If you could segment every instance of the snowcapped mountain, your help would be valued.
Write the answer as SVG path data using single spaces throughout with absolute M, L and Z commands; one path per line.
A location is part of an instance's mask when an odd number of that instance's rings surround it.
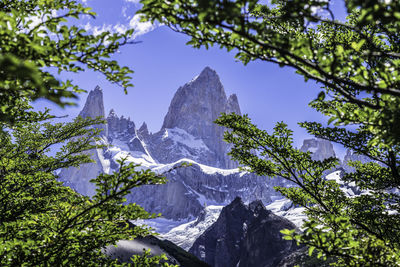
M 138 129 L 133 121 L 123 116 L 118 116 L 112 109 L 106 118 L 108 124 L 96 126 L 103 129 L 100 140 L 107 148 L 88 151 L 96 163 L 83 165 L 79 169 L 71 168 L 60 171 L 60 179 L 80 193 L 93 196 L 95 190 L 94 186 L 88 181 L 100 173 L 110 173 L 118 169 L 117 160 L 127 157 L 127 161 L 140 164 L 142 168 L 149 168 L 158 173 L 165 174 L 169 182 L 164 185 L 151 185 L 135 188 L 127 197 L 128 202 L 134 202 L 141 205 L 150 212 L 162 213 L 165 218 L 176 220 L 184 220 L 197 218 L 204 209 L 205 205 L 227 205 L 239 195 L 246 203 L 259 199 L 267 204 L 280 196 L 274 191 L 273 187 L 282 183 L 280 179 L 271 179 L 264 177 L 258 177 L 253 174 L 238 170 L 238 163 L 233 161 L 226 155 L 230 148 L 223 140 L 223 133 L 225 129 L 213 123 L 221 112 L 241 114 L 239 103 L 236 95 L 227 96 L 216 72 L 207 66 L 198 76 L 178 89 L 172 100 L 160 131 L 153 134 L 149 132 L 145 123 Z M 105 117 L 102 90 L 97 86 L 88 96 L 85 106 L 79 115 L 83 117 Z M 184 162 L 190 162 L 191 166 L 179 168 L 174 168 Z
M 150 133 L 145 122 L 138 128 L 130 118 L 119 116 L 112 109 L 106 117 L 102 91 L 98 86 L 89 93 L 84 107 L 80 113 L 81 117 L 103 117 L 108 123 L 94 126 L 103 130 L 98 142 L 105 145 L 105 149 L 95 149 L 88 151 L 95 163 L 85 164 L 78 168 L 63 169 L 59 174 L 60 180 L 80 193 L 91 196 L 95 193 L 95 187 L 89 181 L 101 173 L 112 173 L 119 168 L 117 161 L 122 158 L 167 177 L 168 181 L 165 185 L 148 185 L 133 189 L 127 197 L 127 201 L 140 204 L 149 212 L 162 213 L 163 217 L 144 222 L 156 229 L 164 238 L 191 252 L 215 266 L 227 266 L 231 263 L 240 266 L 259 266 L 254 264 L 264 264 L 271 267 L 282 257 L 296 248 L 292 244 L 280 242 L 279 228 L 296 227 L 300 229 L 304 219 L 303 208 L 295 207 L 290 201 L 283 199 L 272 187 L 277 186 L 292 186 L 283 179 L 263 177 L 239 170 L 237 162 L 232 161 L 227 154 L 230 148 L 223 140 L 224 128 L 213 123 L 221 112 L 241 114 L 239 102 L 236 95 L 227 96 L 216 72 L 207 66 L 198 76 L 178 89 L 172 100 L 161 129 L 155 133 Z M 320 139 L 305 139 L 300 150 L 311 152 L 313 160 L 322 160 L 336 155 L 331 142 Z M 354 185 L 342 183 L 340 170 L 329 170 L 326 179 L 337 181 L 345 193 L 350 196 L 359 193 Z M 351 171 L 347 164 L 348 160 L 360 160 L 367 163 L 367 159 L 348 151 L 341 168 L 342 170 Z M 231 235 L 227 229 L 241 232 L 237 236 Z M 250 254 L 261 249 L 260 258 Z M 263 245 L 267 236 L 272 246 Z M 179 167 L 183 162 L 192 163 L 186 167 Z M 233 262 L 225 262 L 224 259 L 230 257 Z M 269 255 L 267 260 L 263 255 Z

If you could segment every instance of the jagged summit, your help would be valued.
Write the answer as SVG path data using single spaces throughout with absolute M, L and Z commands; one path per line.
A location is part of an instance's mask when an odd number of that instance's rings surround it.
M 150 133 L 149 133 L 147 124 L 144 121 L 138 131 L 138 133 L 142 138 L 146 139 L 148 137 Z
M 108 117 L 117 117 L 117 115 L 114 109 L 111 109 L 109 113 Z
M 109 134 L 108 137 L 112 139 L 118 136 L 120 137 L 124 136 L 127 139 L 131 138 L 135 133 L 135 123 L 128 118 L 125 118 L 123 115 L 119 117 L 114 110 L 115 109 L 111 109 L 109 114 L 107 118 L 108 130 Z
M 101 88 L 98 86 L 96 86 L 95 89 L 90 91 L 89 93 L 86 101 L 84 107 L 79 114 L 79 116 L 86 118 L 86 117 L 90 117 L 94 118 L 99 116 L 104 117 L 105 115 L 103 99 L 103 94 Z
M 219 80 L 219 77 L 216 71 L 212 69 L 208 66 L 206 66 L 201 72 L 198 76 L 198 78 L 204 78 L 211 79 L 218 78 Z
M 206 67 L 198 76 L 178 89 L 171 102 L 168 112 L 165 116 L 161 131 L 168 129 L 178 128 L 183 130 L 197 139 L 201 139 L 214 155 L 213 160 L 216 167 L 229 168 L 237 167 L 237 164 L 233 163 L 226 155 L 228 147 L 223 138 L 224 128 L 215 124 L 214 121 L 219 117 L 221 113 L 229 113 L 234 112 L 240 115 L 240 109 L 237 97 L 233 95 L 227 98 L 224 88 L 217 73 L 209 67 Z
M 93 91 L 92 89 L 89 93 L 86 101 L 84 107 L 79 114 L 80 117 L 86 118 L 90 117 L 91 118 L 95 118 L 100 117 L 105 118 L 105 114 L 102 89 L 97 85 Z M 100 134 L 107 136 L 107 125 L 103 124 L 101 125 L 97 125 L 94 127 L 103 129 L 102 133 Z
M 227 105 L 226 112 L 228 113 L 232 113 L 241 114 L 241 112 L 237 95 L 235 94 L 231 94 L 233 95 L 230 95 L 227 101 Z

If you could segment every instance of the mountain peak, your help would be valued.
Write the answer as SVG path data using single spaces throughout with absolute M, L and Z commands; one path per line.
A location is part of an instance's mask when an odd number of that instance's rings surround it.
M 86 100 L 84 107 L 79 114 L 80 117 L 86 118 L 90 117 L 91 118 L 95 118 L 100 117 L 105 118 L 105 114 L 102 89 L 97 85 L 94 89 L 90 91 Z M 94 127 L 103 129 L 103 130 L 102 134 L 107 136 L 107 126 L 103 124 L 101 125 L 97 125 Z
M 83 109 L 81 111 L 79 115 L 80 116 L 86 118 L 86 117 L 90 117 L 95 118 L 100 116 L 103 117 L 105 116 L 103 97 L 102 89 L 98 86 L 96 86 L 95 89 L 90 91 L 89 93 Z
M 234 113 L 240 115 L 241 115 L 241 112 L 239 102 L 236 94 L 231 94 L 233 95 L 230 95 L 227 101 L 227 104 L 226 113 Z
M 102 92 L 102 90 L 100 86 L 98 85 L 97 84 L 94 90 L 94 91 L 98 91 Z
M 238 164 L 231 164 L 231 160 L 226 155 L 227 149 L 227 145 L 223 140 L 224 128 L 213 123 L 223 112 L 232 113 L 230 112 L 241 113 L 236 95 L 232 95 L 228 101 L 224 88 L 216 71 L 206 66 L 201 73 L 195 78 L 178 89 L 171 102 L 168 112 L 165 117 L 162 129 L 169 128 L 179 128 L 185 131 L 191 135 L 196 139 L 200 139 L 205 143 L 208 148 L 217 158 L 214 162 L 216 167 L 229 168 L 235 168 Z
M 206 66 L 201 72 L 198 77 L 204 77 L 217 76 L 218 78 L 218 75 L 215 70 L 212 69 L 208 66 Z
M 114 109 L 111 109 L 109 113 L 108 117 L 117 117 L 117 115 Z

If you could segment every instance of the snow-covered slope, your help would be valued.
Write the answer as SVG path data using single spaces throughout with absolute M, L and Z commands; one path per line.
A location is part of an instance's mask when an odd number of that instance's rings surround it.
M 209 227 L 216 221 L 221 211 L 224 206 L 207 206 L 202 212 L 198 218 L 189 222 L 178 225 L 166 232 L 161 232 L 162 229 L 153 224 L 149 226 L 155 227 L 161 235 L 159 236 L 168 240 L 188 251 L 193 244 L 196 239 Z
M 300 230 L 303 223 L 306 218 L 306 215 L 304 214 L 305 208 L 301 207 L 297 207 L 293 205 L 293 203 L 289 200 L 285 198 L 284 198 L 276 200 L 267 206 L 266 207 L 267 210 L 271 210 L 275 215 L 281 216 L 287 219 L 293 223 L 294 223 Z

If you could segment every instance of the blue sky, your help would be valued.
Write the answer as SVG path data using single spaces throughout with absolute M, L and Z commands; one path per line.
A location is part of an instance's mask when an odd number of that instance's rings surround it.
M 89 91 L 98 85 L 103 89 L 106 113 L 112 108 L 120 115 L 131 118 L 139 128 L 144 120 L 152 133 L 159 130 L 171 100 L 176 90 L 201 72 L 205 66 L 209 66 L 218 73 L 227 94 L 237 93 L 242 113 L 247 113 L 261 129 L 271 130 L 277 121 L 285 121 L 294 132 L 295 146 L 301 146 L 303 139 L 311 137 L 304 130 L 297 126 L 297 122 L 306 121 L 314 121 L 325 122 L 326 118 L 308 107 L 308 103 L 322 90 L 313 81 L 305 83 L 303 78 L 299 75 L 295 74 L 293 69 L 279 67 L 270 63 L 258 61 L 250 63 L 246 66 L 234 60 L 234 55 L 218 48 L 204 49 L 195 49 L 185 44 L 190 38 L 173 31 L 164 26 L 158 27 L 148 24 L 138 23 L 138 18 L 135 13 L 139 6 L 136 0 L 85 0 L 85 4 L 91 7 L 98 15 L 96 19 L 84 18 L 77 22 L 91 31 L 111 30 L 116 31 L 132 27 L 136 28 L 137 35 L 135 40 L 141 43 L 126 46 L 115 56 L 116 60 L 134 70 L 132 83 L 136 86 L 125 95 L 122 89 L 106 81 L 102 75 L 89 71 L 75 75 L 64 75 L 71 78 L 83 88 Z M 51 105 L 45 101 L 39 101 L 36 106 L 42 108 L 46 106 L 52 108 L 56 114 L 68 114 L 71 118 L 75 117 L 83 106 L 86 96 L 82 94 L 77 107 L 73 108 L 60 109 Z M 340 157 L 343 157 L 344 150 L 336 149 Z

